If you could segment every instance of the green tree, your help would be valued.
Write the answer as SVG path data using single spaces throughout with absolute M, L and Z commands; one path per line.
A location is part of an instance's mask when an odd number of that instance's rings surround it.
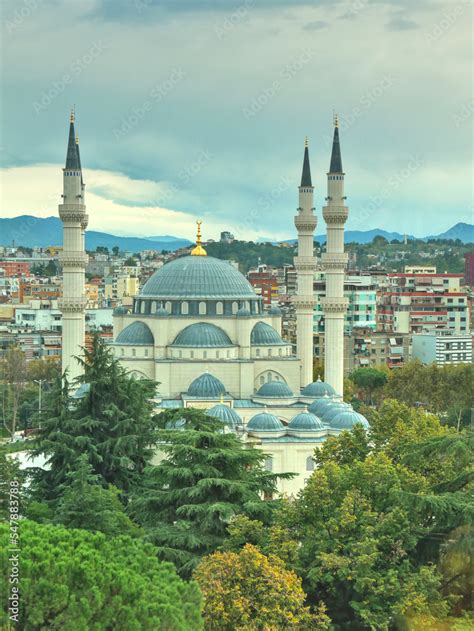
M 21 591 L 17 627 L 26 631 L 45 629 L 67 629 L 71 631 L 88 631 L 94 629 L 125 629 L 129 631 L 194 631 L 202 628 L 200 613 L 200 596 L 196 585 L 183 582 L 177 575 L 172 565 L 158 561 L 153 547 L 138 540 L 125 536 L 111 538 L 101 533 L 93 533 L 82 530 L 68 530 L 62 527 L 39 524 L 25 520 L 20 522 L 20 568 L 18 585 Z M 0 524 L 0 569 L 3 576 L 10 576 L 9 530 L 7 524 Z M 16 587 L 3 580 L 1 590 L 0 622 L 7 625 L 9 613 L 7 588 Z
M 277 501 L 263 501 L 260 495 L 269 496 L 276 492 L 276 482 L 279 477 L 289 477 L 293 474 L 276 475 L 263 469 L 264 455 L 260 450 L 245 447 L 241 440 L 232 432 L 226 432 L 222 423 L 198 410 L 187 409 L 161 413 L 161 422 L 170 429 L 162 429 L 158 437 L 162 458 L 159 464 L 147 468 L 141 493 L 132 504 L 132 515 L 147 529 L 148 536 L 158 548 L 161 558 L 173 561 L 183 576 L 189 576 L 201 557 L 217 549 L 225 539 L 227 526 L 235 515 L 244 514 L 268 524 Z
M 24 353 L 18 346 L 13 346 L 8 349 L 0 363 L 0 378 L 2 382 L 2 411 L 3 425 L 11 438 L 15 434 L 17 427 L 18 415 L 22 396 L 27 384 L 27 371 L 26 358 Z
M 151 400 L 155 393 L 155 382 L 132 378 L 114 357 L 100 337 L 94 336 L 91 351 L 85 350 L 85 357 L 82 361 L 84 373 L 79 381 L 83 386 L 83 390 L 79 389 L 79 398 L 72 398 L 67 379 L 58 379 L 48 395 L 43 418 L 43 428 L 35 444 L 34 455 L 46 455 L 49 470 L 34 471 L 36 499 L 47 500 L 57 500 L 63 485 L 67 486 L 68 474 L 77 469 L 77 461 L 82 454 L 86 454 L 94 473 L 98 475 L 104 487 L 111 484 L 127 492 L 140 481 L 145 467 L 153 456 L 156 439 L 156 421 Z
M 374 393 L 382 388 L 387 381 L 387 372 L 373 368 L 360 368 L 351 373 L 350 379 L 363 394 L 365 403 L 372 405 L 374 401 L 373 400 Z
M 114 256 L 118 256 L 120 251 L 120 250 L 119 246 L 114 246 L 112 249 L 112 251 Z
M 267 557 L 252 545 L 246 544 L 240 552 L 217 552 L 203 559 L 195 571 L 194 575 L 204 596 L 204 605 L 203 614 L 207 631 L 241 631 L 253 629 L 303 629 L 319 631 L 329 629 L 329 620 L 325 613 L 324 606 L 320 606 L 317 614 L 313 615 L 305 604 L 305 594 L 301 586 L 301 579 L 293 572 L 285 568 L 283 562 L 276 556 Z
M 62 489 L 62 493 L 55 510 L 54 521 L 70 528 L 80 528 L 95 531 L 99 531 L 111 536 L 126 534 L 133 536 L 138 535 L 138 528 L 125 513 L 122 503 L 120 502 L 118 488 L 111 486 L 105 490 L 100 484 L 100 476 L 93 473 L 86 454 L 79 458 L 77 468 L 67 474 L 66 486 Z

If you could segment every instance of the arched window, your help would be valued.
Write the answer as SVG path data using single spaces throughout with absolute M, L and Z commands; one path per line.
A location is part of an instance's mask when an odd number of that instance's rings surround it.
M 268 456 L 265 460 L 264 466 L 266 471 L 272 471 L 273 469 L 273 458 L 270 456 Z
M 168 300 L 165 304 L 165 308 L 169 314 L 170 312 L 171 314 L 172 307 L 172 303 L 169 301 Z
M 220 301 L 216 303 L 216 315 L 223 315 L 224 311 L 224 307 L 222 301 L 221 303 Z
M 262 384 L 263 385 L 265 381 L 265 377 L 263 376 L 261 376 L 260 379 L 260 384 Z
M 203 351 L 203 358 L 206 359 L 207 357 L 207 351 L 205 351 L 207 350 Z
M 282 348 L 279 348 L 279 353 L 278 351 L 279 356 L 282 356 Z
M 258 347 L 256 350 L 256 357 L 260 357 L 260 350 Z
M 271 382 L 272 380 L 272 375 L 269 371 L 269 373 L 267 373 L 267 382 Z
M 151 304 L 151 314 L 153 314 L 155 313 L 157 309 L 157 305 L 156 301 L 153 301 Z
M 134 347 L 132 350 L 132 356 L 134 356 L 135 358 L 136 354 L 136 350 Z
M 306 458 L 306 471 L 314 471 L 315 462 L 314 461 L 311 455 Z
M 181 304 L 181 314 L 184 315 L 188 315 L 189 313 L 189 305 L 187 301 L 183 301 Z
M 145 307 L 146 305 L 145 301 L 141 301 L 140 308 L 141 315 L 142 314 L 146 313 L 145 312 Z
M 121 355 L 123 356 L 125 352 L 123 347 L 122 349 L 121 347 Z
M 182 358 L 182 352 L 180 349 L 178 352 L 178 357 L 181 358 Z
M 216 352 L 216 358 L 219 358 L 220 356 L 220 352 L 218 349 Z
M 272 356 L 273 350 L 274 349 L 270 348 L 268 350 L 268 355 L 271 356 Z
M 205 315 L 206 313 L 206 303 L 204 302 L 200 302 L 199 305 L 199 315 Z
M 191 350 L 190 353 L 190 358 L 194 358 L 194 351 Z
M 234 301 L 232 304 L 232 314 L 236 314 L 236 313 L 238 309 L 238 303 Z

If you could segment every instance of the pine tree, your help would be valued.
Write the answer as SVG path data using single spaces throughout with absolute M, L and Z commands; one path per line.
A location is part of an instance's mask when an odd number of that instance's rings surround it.
M 79 456 L 86 454 L 94 474 L 98 475 L 103 486 L 112 484 L 122 491 L 128 492 L 140 480 L 145 467 L 152 457 L 156 440 L 156 423 L 151 400 L 155 392 L 155 382 L 132 378 L 114 357 L 102 340 L 96 335 L 90 351 L 85 350 L 85 356 L 82 362 L 84 373 L 80 380 L 81 385 L 75 398 L 65 375 L 62 381 L 58 378 L 48 397 L 42 431 L 35 446 L 34 455 L 46 455 L 49 470 L 36 470 L 34 478 L 37 497 L 47 500 L 56 500 L 60 494 L 60 489 L 67 485 L 68 474 L 77 469 Z
M 217 549 L 224 541 L 228 524 L 235 515 L 244 514 L 268 524 L 277 501 L 264 501 L 261 497 L 275 494 L 277 477 L 291 477 L 291 474 L 278 475 L 265 471 L 262 464 L 265 458 L 261 451 L 246 447 L 235 434 L 225 431 L 222 423 L 198 410 L 178 410 L 162 414 L 161 422 L 166 426 L 160 433 L 160 448 L 165 456 L 158 465 L 149 467 L 145 473 L 144 489 L 132 504 L 132 514 L 146 528 L 150 540 L 157 546 L 161 557 L 174 562 L 182 576 L 189 577 L 201 557 Z

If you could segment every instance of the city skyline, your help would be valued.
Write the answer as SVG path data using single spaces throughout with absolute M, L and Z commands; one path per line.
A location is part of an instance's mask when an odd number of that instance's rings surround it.
M 420 236 L 444 231 L 459 221 L 472 223 L 471 152 L 472 106 L 469 75 L 472 63 L 467 3 L 453 3 L 448 8 L 427 0 L 412 6 L 402 2 L 318 2 L 316 6 L 296 1 L 289 9 L 279 2 L 207 3 L 137 1 L 117 4 L 98 1 L 62 6 L 49 1 L 29 5 L 28 11 L 19 12 L 17 3 L 4 3 L 4 75 L 5 88 L 2 151 L 2 215 L 8 217 L 24 214 L 53 217 L 61 188 L 60 173 L 64 159 L 63 140 L 71 106 L 75 105 L 91 218 L 90 229 L 142 237 L 171 233 L 193 239 L 195 217 L 204 219 L 205 237 L 216 238 L 220 230 L 230 229 L 240 239 L 283 239 L 293 237 L 292 225 L 304 137 L 309 136 L 317 215 L 321 219 L 330 154 L 333 109 L 339 113 L 351 212 L 347 230 L 383 229 Z M 6 125 L 9 119 L 21 121 L 20 125 Z M 364 32 L 371 33 L 370 42 L 359 35 Z

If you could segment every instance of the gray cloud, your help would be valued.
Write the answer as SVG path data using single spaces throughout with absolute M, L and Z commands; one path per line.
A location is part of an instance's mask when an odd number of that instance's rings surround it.
M 393 31 L 402 31 L 416 29 L 420 28 L 419 24 L 411 20 L 401 17 L 393 17 L 386 25 L 386 29 Z

